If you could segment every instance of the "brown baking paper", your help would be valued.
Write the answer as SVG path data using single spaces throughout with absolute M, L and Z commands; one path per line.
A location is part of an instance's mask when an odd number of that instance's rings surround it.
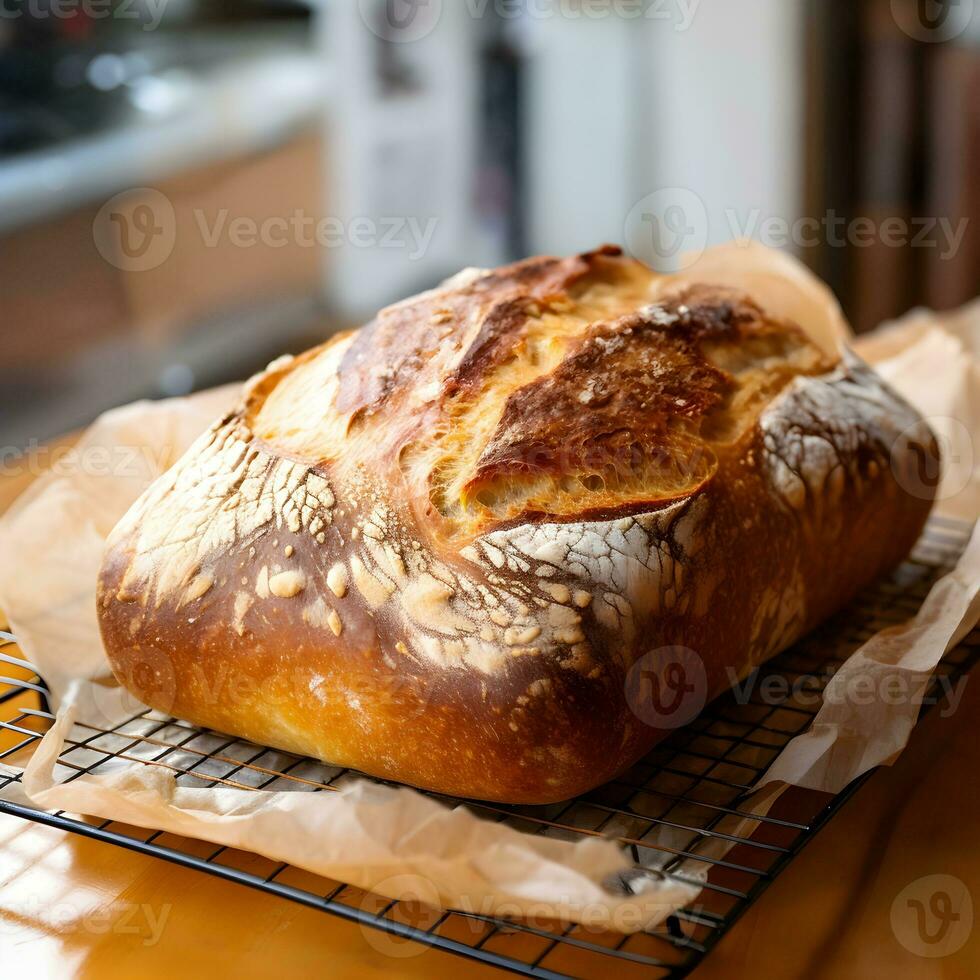
M 352 779 L 333 793 L 178 787 L 169 769 L 119 759 L 88 775 L 61 782 L 71 771 L 58 761 L 67 739 L 92 735 L 84 724 L 110 729 L 144 708 L 111 680 L 95 619 L 95 584 L 104 538 L 131 503 L 238 396 L 235 386 L 190 398 L 127 406 L 99 418 L 57 471 L 40 477 L 0 521 L 0 552 L 17 558 L 0 565 L 0 602 L 24 651 L 50 685 L 58 716 L 22 775 L 5 793 L 23 793 L 36 806 L 82 813 L 238 847 L 385 895 L 491 915 L 552 918 L 629 931 L 652 926 L 696 897 L 706 863 L 689 859 L 675 876 L 625 875 L 634 864 L 614 841 L 589 838 L 573 841 L 524 832 L 479 818 L 463 806 L 452 808 L 416 791 Z M 917 715 L 908 705 L 842 705 L 827 702 L 812 733 L 798 737 L 778 757 L 745 811 L 764 816 L 787 783 L 837 789 L 874 764 L 891 761 L 901 750 Z M 677 280 L 728 284 L 742 288 L 773 313 L 797 320 L 826 349 L 848 341 L 848 329 L 830 292 L 793 259 L 757 246 L 732 245 L 709 251 Z M 943 652 L 977 621 L 980 543 L 976 534 L 956 572 L 936 586 L 913 625 L 876 637 L 845 664 L 827 691 L 869 671 L 898 671 L 923 684 Z M 949 328 L 941 321 L 921 314 L 922 324 L 908 334 L 895 327 L 879 348 L 867 341 L 866 353 L 880 355 L 893 382 L 931 417 L 945 413 L 972 432 L 980 432 L 980 410 L 966 383 L 977 362 L 942 364 L 942 371 L 958 379 L 955 385 L 942 385 L 935 370 L 923 385 L 902 360 L 909 346 L 926 342 L 938 352 L 954 335 L 963 353 L 963 336 L 980 337 L 980 325 Z M 695 834 L 664 826 L 655 841 L 666 848 L 687 847 Z M 149 761 L 160 748 L 138 743 L 125 753 Z M 750 833 L 752 819 L 730 818 L 725 832 Z M 727 850 L 727 843 L 714 838 L 696 846 L 704 857 L 708 848 Z M 939 405 L 933 396 L 940 387 L 959 395 Z M 969 502 L 950 493 L 961 516 Z

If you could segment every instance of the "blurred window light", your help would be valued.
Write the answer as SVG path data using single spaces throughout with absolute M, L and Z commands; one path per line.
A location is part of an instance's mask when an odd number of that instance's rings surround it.
M 194 92 L 193 78 L 185 72 L 174 71 L 161 75 L 152 75 L 136 78 L 127 84 L 130 103 L 139 111 L 156 116 L 163 116 L 172 114 L 190 101 Z
M 95 56 L 88 66 L 86 76 L 91 85 L 101 91 L 109 91 L 116 88 L 124 82 L 127 76 L 125 60 L 117 54 L 106 53 Z

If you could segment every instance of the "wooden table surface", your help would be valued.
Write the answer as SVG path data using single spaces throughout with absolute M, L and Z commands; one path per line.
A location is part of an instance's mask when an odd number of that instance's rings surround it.
M 744 916 L 692 976 L 700 980 L 741 977 L 872 978 L 899 976 L 906 980 L 966 980 L 980 976 L 980 929 L 974 928 L 972 903 L 980 903 L 980 681 L 970 678 L 956 712 L 933 711 L 914 732 L 911 745 L 894 767 L 877 772 Z M 204 975 L 250 977 L 490 977 L 500 972 L 443 952 L 401 943 L 393 957 L 372 931 L 296 904 L 112 846 L 4 816 L 0 818 L 0 976 L 75 977 L 102 980 Z M 32 478 L 26 472 L 0 477 L 0 512 Z

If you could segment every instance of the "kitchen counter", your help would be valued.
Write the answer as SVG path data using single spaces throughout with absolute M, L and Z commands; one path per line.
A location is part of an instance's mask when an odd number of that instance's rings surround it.
M 962 890 L 980 903 L 980 740 L 976 732 L 980 709 L 980 686 L 975 675 L 967 681 L 956 712 L 933 711 L 914 732 L 910 746 L 894 766 L 875 773 L 725 937 L 693 975 L 698 980 L 760 976 L 868 980 L 897 975 L 906 980 L 965 980 L 980 975 L 980 934 Z M 504 976 L 491 968 L 439 951 L 391 941 L 377 933 L 311 909 L 152 858 L 10 817 L 0 817 L 0 968 L 4 974 L 111 979 L 138 976 L 148 979 L 214 974 L 240 977 Z M 927 942 L 945 926 L 928 911 L 939 907 L 950 933 L 967 937 L 959 949 L 943 957 L 923 956 L 911 951 L 935 953 L 941 946 Z M 0 511 L 6 508 L 31 477 L 0 476 Z M 940 893 L 950 884 L 929 880 L 934 875 L 952 876 L 963 886 L 946 916 Z

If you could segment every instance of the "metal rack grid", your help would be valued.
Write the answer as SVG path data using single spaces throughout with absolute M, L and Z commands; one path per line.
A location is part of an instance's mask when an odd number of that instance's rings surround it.
M 626 977 L 680 977 L 688 973 L 870 774 L 866 774 L 836 796 L 793 789 L 791 808 L 778 805 L 750 831 L 732 834 L 721 828 L 740 816 L 749 790 L 783 746 L 804 729 L 818 709 L 823 686 L 842 661 L 877 630 L 913 615 L 933 582 L 953 565 L 967 542 L 971 526 L 934 517 L 909 560 L 831 620 L 765 666 L 765 677 L 783 679 L 764 696 L 726 694 L 712 703 L 693 723 L 676 731 L 622 777 L 577 799 L 549 806 L 508 806 L 441 797 L 449 803 L 463 802 L 486 819 L 504 822 L 527 832 L 572 839 L 585 835 L 608 836 L 628 846 L 636 863 L 683 879 L 692 865 L 704 869 L 707 876 L 697 900 L 654 930 L 627 935 L 575 925 L 507 920 L 465 911 L 439 911 L 408 901 L 393 901 L 255 855 L 105 821 L 86 820 L 62 811 L 49 813 L 0 799 L 0 812 L 98 839 L 244 884 L 409 940 L 421 942 L 526 975 L 540 977 L 601 977 L 613 968 Z M 110 731 L 77 725 L 59 760 L 74 779 L 116 760 L 132 760 L 169 769 L 181 785 L 330 791 L 363 776 L 191 726 L 147 709 Z M 0 760 L 21 765 L 51 722 L 43 682 L 26 662 L 12 655 L 16 638 L 0 631 L 0 669 L 18 676 L 0 678 Z M 980 660 L 980 628 L 944 657 L 926 697 L 923 711 L 940 699 L 939 676 L 953 684 Z M 20 777 L 0 775 L 0 790 Z

